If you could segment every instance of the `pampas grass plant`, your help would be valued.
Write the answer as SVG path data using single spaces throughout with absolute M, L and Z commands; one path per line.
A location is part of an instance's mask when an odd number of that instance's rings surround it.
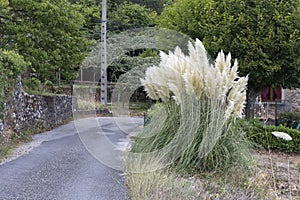
M 149 190 L 142 192 L 148 195 L 151 188 L 148 184 L 154 183 L 156 189 L 159 184 L 165 183 L 164 178 L 158 175 L 154 177 L 153 173 L 161 173 L 163 169 L 169 169 L 183 174 L 204 173 L 210 172 L 227 174 L 234 169 L 246 174 L 254 162 L 251 151 L 250 144 L 243 131 L 234 126 L 235 119 L 242 116 L 246 98 L 246 88 L 248 77 L 238 77 L 238 64 L 236 60 L 231 66 L 231 54 L 225 56 L 222 50 L 212 64 L 203 45 L 197 38 L 195 45 L 188 43 L 189 55 L 184 55 L 180 48 L 176 48 L 174 52 L 160 53 L 161 61 L 159 65 L 148 68 L 145 77 L 141 81 L 149 97 L 160 102 L 154 106 L 148 121 L 143 130 L 135 139 L 126 157 L 129 185 L 141 185 L 146 184 Z M 139 177 L 153 176 L 151 180 L 142 183 Z M 155 190 L 158 196 L 142 199 L 161 199 L 161 191 Z M 132 193 L 137 188 L 129 188 Z M 175 195 L 174 199 L 182 197 Z M 134 199 L 138 199 L 135 192 Z
M 238 77 L 238 65 L 237 60 L 231 67 L 231 54 L 225 56 L 222 50 L 218 55 L 214 63 L 210 64 L 206 51 L 201 41 L 197 39 L 194 46 L 189 42 L 189 55 L 184 55 L 178 46 L 174 52 L 167 54 L 161 52 L 161 61 L 159 66 L 154 66 L 147 69 L 145 79 L 141 80 L 150 98 L 162 101 L 152 114 L 150 122 L 139 135 L 132 147 L 131 151 L 137 153 L 147 153 L 151 152 L 151 155 L 160 160 L 167 166 L 172 166 L 180 170 L 223 170 L 231 165 L 241 165 L 245 167 L 249 166 L 252 159 L 248 141 L 241 130 L 236 130 L 232 125 L 237 117 L 241 117 L 245 103 L 246 97 L 246 88 L 248 77 Z

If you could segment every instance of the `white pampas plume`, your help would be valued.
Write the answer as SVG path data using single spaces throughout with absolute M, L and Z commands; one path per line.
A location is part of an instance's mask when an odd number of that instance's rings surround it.
M 194 96 L 199 100 L 204 100 L 220 102 L 226 118 L 232 117 L 236 118 L 242 115 L 246 99 L 246 88 L 248 80 L 248 77 L 239 77 L 237 72 L 238 68 L 238 64 L 235 59 L 233 66 L 231 66 L 231 54 L 229 53 L 226 57 L 222 50 L 213 64 L 209 64 L 209 60 L 205 49 L 202 43 L 198 38 L 193 45 L 190 41 L 188 45 L 189 55 L 185 55 L 179 47 L 176 47 L 175 51 L 167 54 L 163 52 L 160 52 L 161 61 L 158 66 L 154 66 L 147 69 L 145 79 L 140 79 L 149 97 L 156 99 L 160 99 L 165 102 L 173 98 L 179 106 L 183 101 L 184 95 L 190 95 Z
M 193 66 L 199 69 L 203 69 L 202 74 L 208 66 L 209 68 L 209 62 L 208 57 L 206 51 L 202 42 L 197 38 L 195 42 L 195 48 L 191 42 L 190 41 L 188 45 L 190 61 Z
M 272 133 L 275 137 L 280 138 L 281 138 L 287 141 L 291 141 L 292 139 L 292 137 L 286 133 L 284 132 L 273 131 Z
M 225 60 L 225 56 L 223 52 L 223 51 L 222 49 L 220 53 L 219 51 L 217 58 L 216 57 L 215 67 L 220 70 L 221 74 L 224 70 L 225 68 L 226 70 L 227 65 L 226 67 L 227 62 Z M 231 57 L 229 53 L 228 58 L 229 56 L 229 67 L 230 65 L 230 61 Z M 228 59 L 227 60 L 228 62 Z
M 145 88 L 145 90 L 147 93 L 148 97 L 149 97 L 154 100 L 158 100 L 159 99 L 155 92 L 154 88 L 153 88 L 151 83 L 146 82 L 145 80 L 141 79 L 141 81 Z
M 203 78 L 202 74 L 198 71 L 194 70 L 195 71 L 188 71 L 183 75 L 182 76 L 184 80 L 185 84 L 185 87 L 187 94 L 192 95 L 196 95 L 197 98 L 201 98 L 199 97 L 201 96 L 203 91 L 203 87 L 204 83 L 203 82 Z

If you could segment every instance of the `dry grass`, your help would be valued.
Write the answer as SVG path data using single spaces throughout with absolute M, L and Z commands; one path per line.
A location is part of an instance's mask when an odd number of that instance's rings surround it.
M 127 182 L 129 189 L 129 194 L 131 199 L 144 200 L 167 199 L 177 200 L 191 199 L 195 196 L 195 192 L 191 188 L 191 183 L 187 180 L 175 181 L 178 179 L 175 173 L 171 173 L 163 168 L 163 166 L 156 160 L 148 160 L 145 162 L 140 159 L 136 159 L 129 162 L 127 162 Z
M 78 99 L 78 109 L 81 110 L 97 110 L 102 109 L 105 107 L 101 104 L 102 103 L 97 101 L 86 99 Z
M 211 173 L 188 175 L 178 174 L 168 170 L 159 169 L 159 162 L 150 162 L 153 166 L 146 166 L 145 162 L 132 162 L 130 168 L 139 167 L 143 170 L 146 170 L 158 168 L 158 170 L 142 173 L 128 173 L 127 178 L 131 200 L 147 199 L 160 200 L 162 199 L 187 200 L 199 199 L 204 200 L 212 199 L 233 200 L 250 200 L 254 199 L 261 200 L 300 200 L 300 174 L 296 166 L 300 161 L 300 154 L 287 154 L 279 152 L 261 151 L 256 153 L 258 160 L 258 165 L 253 168 L 250 175 L 242 175 L 243 172 L 239 173 L 239 170 L 233 168 L 225 174 Z
M 213 199 L 226 199 L 230 200 L 235 199 L 242 199 L 240 200 L 249 199 L 273 199 L 272 191 L 269 186 L 268 180 L 263 173 L 258 173 L 249 179 L 238 177 L 238 174 L 233 174 L 225 176 L 214 174 L 207 174 L 190 176 L 188 175 L 177 175 L 169 171 L 160 170 L 154 172 L 135 174 L 128 174 L 128 182 L 131 200 L 149 199 L 153 200 L 170 199 L 174 200 Z

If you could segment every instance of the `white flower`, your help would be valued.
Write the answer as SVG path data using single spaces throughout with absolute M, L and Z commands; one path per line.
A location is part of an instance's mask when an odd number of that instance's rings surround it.
M 286 133 L 282 132 L 275 131 L 271 133 L 275 136 L 275 137 L 284 139 L 284 140 L 288 141 L 292 140 L 292 137 Z

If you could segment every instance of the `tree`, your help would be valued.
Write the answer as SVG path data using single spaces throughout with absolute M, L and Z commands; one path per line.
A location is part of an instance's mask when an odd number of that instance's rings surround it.
M 109 81 L 116 81 L 120 75 L 134 68 L 139 68 L 140 72 L 144 70 L 149 66 L 156 64 L 159 60 L 158 51 L 163 51 L 167 52 L 174 49 L 178 46 L 185 52 L 187 52 L 187 43 L 192 40 L 187 36 L 176 31 L 154 27 L 147 27 L 149 28 L 144 28 L 124 31 L 124 32 L 111 35 L 107 40 L 107 51 L 108 77 Z M 99 42 L 88 55 L 82 64 L 82 68 L 86 77 L 94 77 L 90 80 L 100 80 L 100 72 L 99 67 L 101 64 L 101 57 L 98 55 L 102 45 Z M 133 78 L 136 80 L 140 83 L 138 76 Z M 139 77 L 143 78 L 144 76 Z
M 88 50 L 88 48 L 91 43 L 86 37 L 86 32 L 83 28 L 85 24 L 85 19 L 83 15 L 80 11 L 80 7 L 65 0 L 52 0 L 54 1 L 42 0 L 38 1 L 34 0 L 0 0 L 6 4 L 5 9 L 1 8 L 1 33 L 3 38 L 1 42 L 4 48 L 10 50 L 15 50 L 24 57 L 24 60 L 30 62 L 31 66 L 27 70 L 27 74 L 34 75 L 39 79 L 43 81 L 49 80 L 52 81 L 57 81 L 56 75 L 60 72 L 62 79 L 73 80 L 77 75 L 77 71 Z
M 0 49 L 0 115 L 3 110 L 4 106 L 5 101 L 6 103 L 6 98 L 11 95 L 11 89 L 16 87 L 16 84 L 17 76 L 23 73 L 26 67 L 30 65 L 30 63 L 25 62 L 23 57 L 13 51 L 9 51 Z
M 231 52 L 233 58 L 237 58 L 240 66 L 240 73 L 242 76 L 249 74 L 248 91 L 248 110 L 251 102 L 264 87 L 269 86 L 296 87 L 300 85 L 300 47 L 300 35 L 299 0 L 282 1 L 274 0 L 226 0 L 178 0 L 174 5 L 165 9 L 160 20 L 160 26 L 177 30 L 187 34 L 193 38 L 198 38 L 202 40 L 209 54 L 214 58 L 217 52 L 222 48 L 226 53 Z
M 102 4 L 94 0 L 70 0 L 72 3 L 77 5 L 80 12 L 84 17 L 85 21 L 83 29 L 85 30 L 87 34 L 87 38 L 94 40 L 100 40 L 101 36 L 101 18 Z
M 144 50 L 145 49 L 139 49 L 142 53 L 136 56 L 123 55 L 116 59 L 111 64 L 108 69 L 109 79 L 109 80 L 113 82 L 117 82 L 120 76 L 121 75 L 136 67 L 150 66 L 156 65 L 158 64 L 160 59 L 156 50 L 152 50 L 148 49 Z M 132 51 L 128 53 L 131 53 L 135 51 Z
M 150 9 L 157 12 L 159 14 L 163 11 L 164 7 L 172 4 L 172 0 L 146 0 L 148 1 L 142 0 L 131 0 L 131 2 L 139 4 L 143 6 L 145 6 Z
M 164 7 L 172 4 L 174 2 L 171 0 L 109 0 L 107 1 L 108 5 L 109 12 L 112 11 L 116 10 L 116 7 L 118 7 L 118 5 L 122 4 L 127 2 L 135 4 L 138 4 L 154 11 L 159 14 L 163 11 Z M 101 0 L 95 0 L 100 3 L 101 3 Z
M 154 26 L 155 23 L 156 13 L 145 7 L 138 4 L 134 4 L 126 2 L 125 2 L 115 7 L 117 8 L 113 11 L 109 13 L 108 14 L 108 30 L 110 31 L 117 32 L 121 32 L 130 29 L 146 27 Z

